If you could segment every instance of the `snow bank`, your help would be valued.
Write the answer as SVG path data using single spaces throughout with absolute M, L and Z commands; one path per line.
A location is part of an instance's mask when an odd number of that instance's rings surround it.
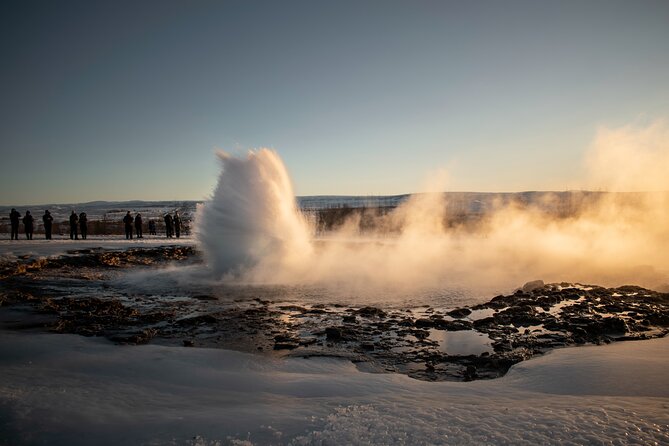
M 403 375 L 363 373 L 349 362 L 326 358 L 277 360 L 266 357 L 222 350 L 178 348 L 157 346 L 119 347 L 102 340 L 65 335 L 23 334 L 0 332 L 0 438 L 11 444 L 291 444 L 298 445 L 321 444 L 636 444 L 669 443 L 669 380 L 667 373 L 669 339 L 620 343 L 602 347 L 586 347 L 560 350 L 514 367 L 506 378 L 468 383 L 430 383 L 413 380 Z

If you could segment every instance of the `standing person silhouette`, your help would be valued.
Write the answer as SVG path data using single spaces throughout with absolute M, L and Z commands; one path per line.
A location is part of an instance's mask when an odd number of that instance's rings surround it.
M 134 219 L 134 222 L 136 234 L 137 238 L 143 238 L 142 229 L 142 218 L 140 213 L 137 213 Z
M 169 213 L 164 215 L 164 219 L 165 223 L 166 237 L 168 238 L 172 238 L 173 224 L 172 218 Z
M 23 218 L 23 222 L 25 230 L 26 238 L 28 240 L 33 240 L 34 219 L 31 214 L 30 211 L 26 211 L 26 213 L 24 217 Z
M 11 230 L 11 240 L 18 240 L 18 231 L 21 215 L 16 209 L 12 208 L 9 215 L 10 216 Z
M 176 238 L 180 238 L 181 224 L 181 220 L 178 211 L 175 211 L 173 219 L 173 225 Z
M 152 219 L 150 219 L 148 224 L 149 232 L 150 235 L 156 235 L 156 225 L 154 220 Z
M 83 239 L 87 239 L 87 215 L 85 212 L 81 212 L 79 216 L 79 222 L 81 238 Z
M 74 210 L 73 210 L 69 218 L 70 228 L 70 239 L 77 240 L 78 240 L 78 226 L 79 218 L 75 212 Z
M 52 226 L 53 218 L 50 213 L 49 210 L 45 210 L 45 212 L 42 218 L 44 226 L 45 234 L 45 239 L 47 240 L 51 240 L 52 238 Z
M 125 231 L 126 239 L 132 239 L 132 230 L 133 218 L 130 213 L 130 211 L 127 211 L 127 213 L 123 219 L 123 220 L 125 227 Z

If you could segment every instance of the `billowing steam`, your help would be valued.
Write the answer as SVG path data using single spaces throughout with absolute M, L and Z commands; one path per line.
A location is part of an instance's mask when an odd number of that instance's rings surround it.
M 251 152 L 244 160 L 221 155 L 223 170 L 213 197 L 198 214 L 199 239 L 209 265 L 219 275 L 227 274 L 255 283 L 312 283 L 347 290 L 375 289 L 408 291 L 427 288 L 462 287 L 484 291 L 507 291 L 529 280 L 542 279 L 547 282 L 567 281 L 614 286 L 628 283 L 663 289 L 668 282 L 669 252 L 669 129 L 659 121 L 648 126 L 600 130 L 586 156 L 587 177 L 582 184 L 592 189 L 635 193 L 602 193 L 586 200 L 581 199 L 569 212 L 559 215 L 544 209 L 558 209 L 559 203 L 546 202 L 538 206 L 522 206 L 512 203 L 499 203 L 474 225 L 444 225 L 449 218 L 444 195 L 439 193 L 415 194 L 391 213 L 373 217 L 373 230 L 361 232 L 357 215 L 323 238 L 313 238 L 314 230 L 297 210 L 289 177 L 278 155 L 267 149 Z M 444 190 L 433 182 L 424 190 Z

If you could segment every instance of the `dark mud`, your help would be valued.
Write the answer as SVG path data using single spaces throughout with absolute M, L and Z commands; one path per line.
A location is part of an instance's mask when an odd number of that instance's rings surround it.
M 337 304 L 298 304 L 277 294 L 252 288 L 200 287 L 192 292 L 130 291 L 115 281 L 127 271 L 144 270 L 151 273 L 171 264 L 185 266 L 202 262 L 195 250 L 189 247 L 161 247 L 110 251 L 99 249 L 75 251 L 54 259 L 25 259 L 0 265 L 0 325 L 6 329 L 39 330 L 105 337 L 118 344 L 141 344 L 151 342 L 169 345 L 224 348 L 283 356 L 335 356 L 349 359 L 368 371 L 401 373 L 423 380 L 469 380 L 494 378 L 504 375 L 513 364 L 561 347 L 660 337 L 669 333 L 669 295 L 633 286 L 610 288 L 563 283 L 555 284 L 532 283 L 511 295 L 495 297 L 486 303 L 463 308 L 385 308 L 348 306 Z

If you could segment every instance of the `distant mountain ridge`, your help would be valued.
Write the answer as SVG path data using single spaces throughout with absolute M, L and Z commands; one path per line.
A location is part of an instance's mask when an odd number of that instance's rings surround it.
M 38 219 L 48 208 L 56 220 L 65 220 L 73 210 L 78 213 L 86 212 L 89 219 L 118 219 L 129 210 L 132 214 L 139 213 L 148 218 L 161 218 L 166 213 L 172 213 L 177 209 L 187 219 L 195 213 L 198 202 L 203 204 L 204 200 L 144 200 L 110 201 L 98 200 L 84 203 L 0 206 L 0 220 L 7 219 L 11 208 L 16 208 L 23 215 L 27 209 Z M 633 196 L 636 192 L 568 191 L 526 191 L 522 192 L 443 192 L 449 210 L 464 213 L 484 213 L 492 208 L 511 203 L 537 207 L 545 209 L 577 206 L 607 194 L 613 194 L 621 196 Z M 296 200 L 300 208 L 307 211 L 341 207 L 357 208 L 368 207 L 395 207 L 408 199 L 413 194 L 401 194 L 399 195 L 378 196 L 332 195 L 298 196 Z

